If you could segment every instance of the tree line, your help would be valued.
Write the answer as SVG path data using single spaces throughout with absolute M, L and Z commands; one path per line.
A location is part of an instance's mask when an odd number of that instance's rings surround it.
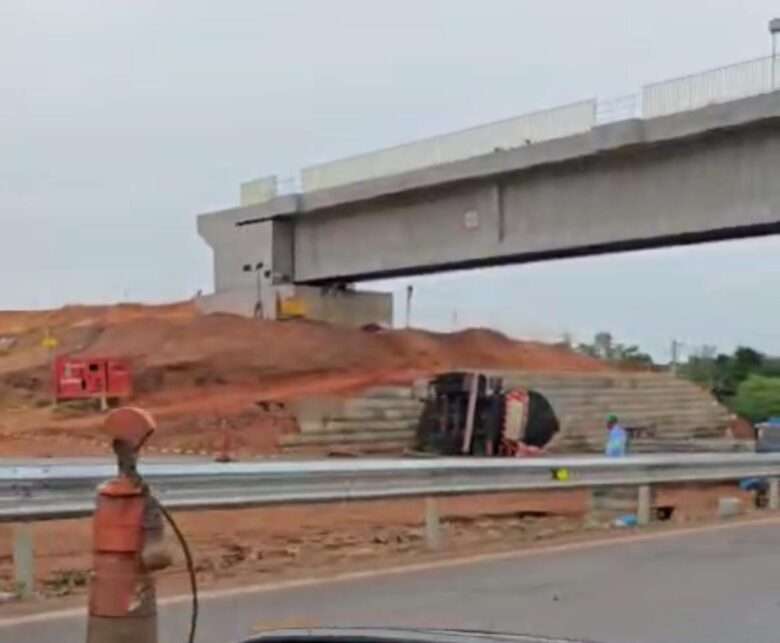
M 740 346 L 732 354 L 718 353 L 715 348 L 710 346 L 701 348 L 688 356 L 687 362 L 681 365 L 679 371 L 680 375 L 709 388 L 718 400 L 740 416 L 754 423 L 780 416 L 780 357 L 768 356 L 750 347 Z
M 571 338 L 565 337 L 563 342 L 581 353 L 625 367 L 652 368 L 656 370 L 674 368 L 679 376 L 690 380 L 709 390 L 723 404 L 740 416 L 754 423 L 764 421 L 771 417 L 780 417 L 780 357 L 767 355 L 750 347 L 740 346 L 731 354 L 719 352 L 715 346 L 701 346 L 689 352 L 685 361 L 667 366 L 656 365 L 651 355 L 643 351 L 637 345 L 618 342 L 609 332 L 598 332 L 591 341 L 572 346 Z

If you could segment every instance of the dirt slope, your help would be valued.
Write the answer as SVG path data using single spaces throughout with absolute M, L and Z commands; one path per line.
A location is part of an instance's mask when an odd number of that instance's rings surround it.
M 0 383 L 0 430 L 37 435 L 93 436 L 101 416 L 88 411 L 49 408 L 49 363 L 52 354 L 40 344 L 48 332 L 60 342 L 56 352 L 131 359 L 137 393 L 134 402 L 155 411 L 163 426 L 157 441 L 160 445 L 181 446 L 198 450 L 212 448 L 220 427 L 229 424 L 240 428 L 246 447 L 253 451 L 269 450 L 278 432 L 291 430 L 291 420 L 280 407 L 266 404 L 322 392 L 336 393 L 352 391 L 380 383 L 409 381 L 421 375 L 461 368 L 498 368 L 553 371 L 607 371 L 607 365 L 562 347 L 513 340 L 491 330 L 475 329 L 449 334 L 412 330 L 370 332 L 309 321 L 268 322 L 221 314 L 201 316 L 191 302 L 161 306 L 124 305 L 100 307 L 75 306 L 53 311 L 0 313 Z M 52 440 L 43 445 L 52 451 Z

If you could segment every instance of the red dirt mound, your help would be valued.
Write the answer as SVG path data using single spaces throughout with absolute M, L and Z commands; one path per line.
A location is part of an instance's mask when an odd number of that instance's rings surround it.
M 268 322 L 224 314 L 200 316 L 191 302 L 161 306 L 125 304 L 114 306 L 71 306 L 52 311 L 20 311 L 0 312 L 0 334 L 17 340 L 13 348 L 0 356 L 0 371 L 13 364 L 16 369 L 44 365 L 49 355 L 39 344 L 48 331 L 60 341 L 57 352 L 132 357 L 143 367 L 163 367 L 204 364 L 221 372 L 286 373 L 355 369 L 384 370 L 409 369 L 431 371 L 466 367 L 590 371 L 608 370 L 608 365 L 567 349 L 535 342 L 516 341 L 491 330 L 475 329 L 449 334 L 412 330 L 384 331 L 373 333 L 311 321 Z
M 128 357 L 132 360 L 137 403 L 148 408 L 160 417 L 169 436 L 191 435 L 197 448 L 206 448 L 214 439 L 214 431 L 231 418 L 245 427 L 273 426 L 277 430 L 289 430 L 284 415 L 274 415 L 257 404 L 264 401 L 283 401 L 320 393 L 350 393 L 376 384 L 408 382 L 422 375 L 466 368 L 588 372 L 611 370 L 607 364 L 564 348 L 535 342 L 516 341 L 494 331 L 479 328 L 451 334 L 406 329 L 371 332 L 310 321 L 269 322 L 223 314 L 199 315 L 191 302 L 166 306 L 69 307 L 57 311 L 0 313 L 0 334 L 14 338 L 13 346 L 0 355 L 0 407 L 13 412 L 3 424 L 25 430 L 57 430 L 73 437 L 94 435 L 101 416 L 47 408 L 49 398 L 48 352 L 40 343 L 48 331 L 60 341 L 57 352 L 110 357 Z
M 53 310 L 27 311 L 0 311 L 0 334 L 18 334 L 48 327 L 53 328 L 83 324 L 112 324 L 139 318 L 159 318 L 187 320 L 197 315 L 197 309 L 192 301 L 162 305 L 149 305 L 126 303 L 108 306 L 95 306 L 73 305 Z
M 533 342 L 514 341 L 499 333 L 480 329 L 450 334 L 441 334 L 415 330 L 388 331 L 369 333 L 360 330 L 307 321 L 268 322 L 221 314 L 192 318 L 185 323 L 168 319 L 138 319 L 106 327 L 97 339 L 84 349 L 84 353 L 124 356 L 142 359 L 146 367 L 205 364 L 227 375 L 231 372 L 260 374 L 331 370 L 340 371 L 357 369 L 380 370 L 411 369 L 433 371 L 454 368 L 506 368 L 538 370 L 598 371 L 610 369 L 606 364 L 564 348 Z

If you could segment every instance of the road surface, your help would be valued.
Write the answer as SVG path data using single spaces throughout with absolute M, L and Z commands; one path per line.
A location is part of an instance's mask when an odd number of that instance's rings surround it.
M 584 638 L 607 643 L 776 643 L 780 629 L 780 519 L 756 524 L 649 536 L 630 542 L 576 546 L 523 556 L 488 559 L 403 572 L 261 592 L 244 590 L 228 595 L 207 596 L 202 603 L 199 643 L 237 642 L 259 628 L 324 625 L 398 625 L 490 629 Z M 72 616 L 50 620 L 0 625 L 0 641 L 35 641 L 39 643 L 64 643 L 84 641 L 84 617 Z M 161 606 L 161 643 L 185 641 L 189 605 L 180 602 Z

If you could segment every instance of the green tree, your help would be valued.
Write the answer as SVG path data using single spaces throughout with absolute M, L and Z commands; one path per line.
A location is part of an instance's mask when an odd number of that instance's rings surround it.
M 780 358 L 768 356 L 764 355 L 762 364 L 758 374 L 771 377 L 780 377 Z
M 636 365 L 644 365 L 651 366 L 653 363 L 652 357 L 647 353 L 642 352 L 637 345 L 632 345 L 626 346 L 622 344 L 617 344 L 615 347 L 612 359 L 622 363 Z
M 764 358 L 762 354 L 749 347 L 740 346 L 735 351 L 730 367 L 730 374 L 734 383 L 738 385 L 746 379 L 752 373 L 760 371 L 763 364 Z
M 740 346 L 734 351 L 733 355 L 717 354 L 714 346 L 705 346 L 690 355 L 686 364 L 681 367 L 680 372 L 683 376 L 702 385 L 709 387 L 720 400 L 726 403 L 736 394 L 740 384 L 753 374 L 769 376 L 780 376 L 780 360 L 768 357 L 750 347 Z
M 739 386 L 737 392 L 732 401 L 732 409 L 742 417 L 754 423 L 763 421 L 773 416 L 780 416 L 780 378 L 755 375 L 749 375 Z

